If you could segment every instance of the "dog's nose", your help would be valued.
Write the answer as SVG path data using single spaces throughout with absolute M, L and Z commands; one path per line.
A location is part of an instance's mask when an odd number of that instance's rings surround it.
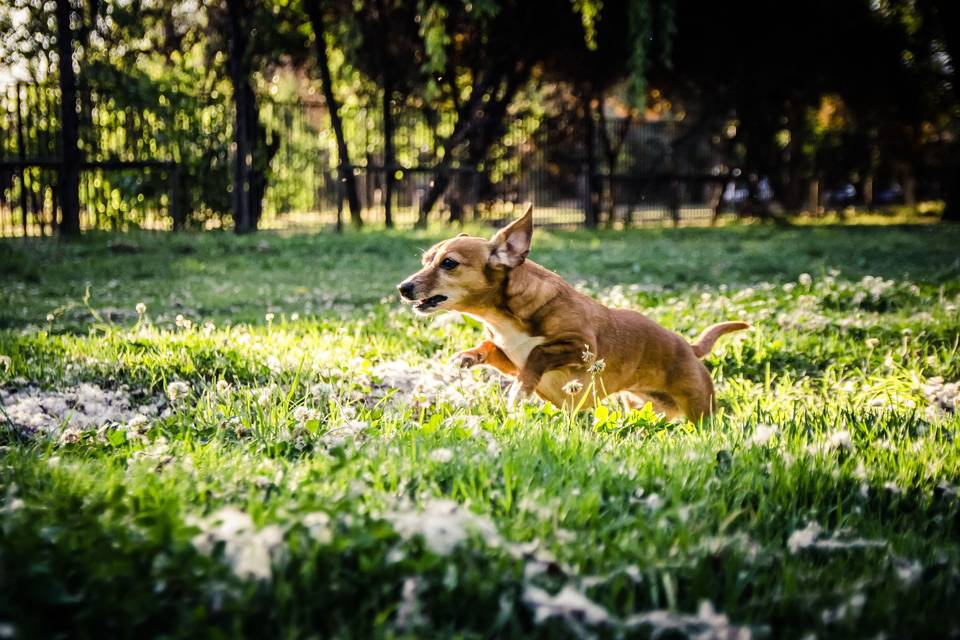
M 402 282 L 397 288 L 401 295 L 403 297 L 410 300 L 414 299 L 414 284 L 411 282 Z

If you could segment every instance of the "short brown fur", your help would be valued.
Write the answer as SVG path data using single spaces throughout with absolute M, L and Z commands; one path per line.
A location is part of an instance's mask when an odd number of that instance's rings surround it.
M 707 328 L 693 345 L 636 311 L 609 308 L 579 292 L 556 274 L 527 259 L 533 229 L 532 207 L 489 241 L 463 234 L 435 245 L 423 255 L 423 268 L 398 286 L 406 298 L 421 302 L 422 311 L 455 310 L 480 320 L 487 328 L 488 339 L 478 346 L 456 354 L 453 360 L 463 367 L 488 365 L 515 379 L 522 394 L 534 394 L 558 406 L 578 402 L 588 391 L 596 397 L 617 393 L 632 407 L 648 401 L 668 416 L 682 415 L 695 422 L 709 416 L 714 408 L 714 389 L 710 375 L 700 359 L 709 353 L 718 336 L 750 327 L 746 322 L 725 322 Z M 588 368 L 593 358 L 606 362 L 591 392 Z M 563 387 L 572 380 L 583 382 L 583 391 L 569 395 Z M 594 356 L 583 359 L 585 350 Z

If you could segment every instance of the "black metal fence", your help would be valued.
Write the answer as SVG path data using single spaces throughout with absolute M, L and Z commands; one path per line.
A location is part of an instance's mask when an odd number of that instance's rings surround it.
M 602 222 L 622 224 L 660 223 L 712 218 L 719 211 L 727 175 L 723 155 L 703 136 L 692 136 L 684 122 L 604 119 L 589 128 L 575 118 L 559 126 L 520 114 L 507 121 L 503 135 L 478 164 L 450 164 L 451 184 L 431 216 L 435 221 L 501 218 L 518 202 L 534 201 L 541 222 L 574 225 L 583 223 L 590 211 Z M 135 101 L 122 94 L 83 89 L 79 94 L 81 173 L 81 224 L 83 229 L 173 228 L 177 223 L 202 228 L 229 227 L 232 128 L 229 95 L 138 94 Z M 50 235 L 57 227 L 57 178 L 59 162 L 59 92 L 55 86 L 22 84 L 0 89 L 0 235 Z M 338 178 L 335 142 L 324 103 L 318 101 L 263 101 L 259 115 L 277 149 L 270 166 L 262 227 L 296 224 L 331 224 L 346 216 L 342 183 Z M 365 223 L 376 225 L 384 223 L 386 176 L 393 175 L 392 211 L 396 226 L 413 226 L 436 173 L 443 141 L 454 128 L 453 116 L 406 109 L 396 115 L 396 165 L 385 167 L 380 113 L 376 109 L 352 108 L 342 112 Z

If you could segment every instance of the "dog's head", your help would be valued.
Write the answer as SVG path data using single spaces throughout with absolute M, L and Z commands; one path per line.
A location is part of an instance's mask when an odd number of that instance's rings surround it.
M 438 310 L 461 310 L 485 306 L 498 291 L 507 272 L 523 263 L 529 251 L 533 227 L 532 205 L 529 205 L 522 216 L 498 232 L 489 240 L 464 234 L 438 243 L 423 254 L 421 269 L 399 284 L 397 288 L 404 299 L 415 304 L 415 310 L 423 315 Z

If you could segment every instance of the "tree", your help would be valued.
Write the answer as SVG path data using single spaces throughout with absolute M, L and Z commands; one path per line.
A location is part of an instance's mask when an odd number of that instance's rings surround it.
M 61 210 L 60 232 L 65 236 L 78 236 L 80 232 L 79 195 L 80 152 L 78 144 L 78 127 L 76 81 L 73 66 L 73 31 L 70 23 L 72 11 L 69 0 L 57 0 L 56 5 L 58 66 L 61 95 L 61 113 L 62 143 L 59 183 L 59 195 Z
M 329 59 L 327 51 L 326 32 L 324 17 L 319 0 L 304 0 L 304 6 L 313 34 L 313 40 L 322 91 L 336 140 L 338 156 L 338 179 L 343 186 L 348 203 L 352 224 L 359 229 L 363 224 L 361 209 L 354 170 L 351 163 L 342 121 L 340 114 L 340 106 L 334 91 Z
M 947 101 L 947 106 L 955 120 L 960 116 L 960 55 L 960 6 L 955 0 L 919 0 L 915 3 L 899 3 L 899 7 L 907 16 L 914 11 L 919 14 L 920 24 L 916 31 L 920 36 L 918 50 L 939 75 L 948 75 L 950 91 L 943 94 L 953 97 Z M 945 172 L 946 189 L 944 210 L 942 220 L 950 222 L 960 222 L 960 139 L 955 139 Z M 948 55 L 949 63 L 945 65 L 942 54 Z M 901 21 L 909 28 L 910 20 Z
M 253 71 L 254 45 L 251 41 L 254 36 L 255 12 L 250 3 L 256 0 L 226 0 L 228 70 L 233 92 L 235 114 L 234 125 L 234 141 L 235 145 L 232 194 L 234 227 L 236 233 L 248 233 L 256 230 L 261 217 L 269 164 L 278 147 L 276 138 L 268 139 L 267 132 L 260 121 L 259 108 L 252 82 Z
M 881 165 L 911 164 L 910 149 L 923 126 L 940 118 L 928 72 L 922 65 L 905 63 L 904 52 L 911 49 L 909 33 L 876 10 L 888 3 L 862 0 L 839 3 L 817 0 L 811 3 L 771 3 L 755 0 L 739 3 L 734 11 L 729 5 L 679 0 L 672 68 L 656 67 L 651 80 L 668 98 L 709 131 L 732 130 L 733 161 L 749 175 L 768 177 L 776 198 L 788 212 L 801 210 L 810 183 L 859 181 L 866 195 Z M 840 129 L 824 130 L 824 108 L 840 108 L 845 115 Z

